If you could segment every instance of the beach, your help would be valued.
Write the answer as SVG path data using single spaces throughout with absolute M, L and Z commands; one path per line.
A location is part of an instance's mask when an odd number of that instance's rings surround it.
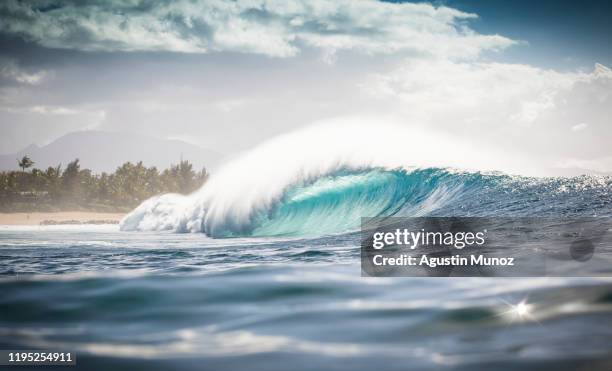
M 107 213 L 99 212 L 77 211 L 69 211 L 65 212 L 43 212 L 21 213 L 0 213 L 0 225 L 29 225 L 52 224 L 109 224 L 118 223 L 123 217 L 125 213 Z

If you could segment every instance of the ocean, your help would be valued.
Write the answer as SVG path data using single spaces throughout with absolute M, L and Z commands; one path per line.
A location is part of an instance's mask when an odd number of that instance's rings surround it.
M 0 227 L 0 349 L 52 349 L 77 353 L 77 370 L 365 370 L 572 369 L 612 370 L 612 277 L 537 277 L 525 278 L 463 277 L 361 277 L 359 221 L 361 216 L 499 216 L 612 217 L 612 178 L 599 176 L 568 178 L 531 178 L 436 169 L 409 171 L 372 169 L 342 170 L 308 179 L 283 190 L 282 197 L 260 203 L 261 196 L 240 192 L 237 200 L 206 194 L 162 196 L 146 202 L 117 226 L 44 226 Z M 595 254 L 612 258 L 612 246 L 599 246 Z M 528 255 L 530 246 L 521 247 Z

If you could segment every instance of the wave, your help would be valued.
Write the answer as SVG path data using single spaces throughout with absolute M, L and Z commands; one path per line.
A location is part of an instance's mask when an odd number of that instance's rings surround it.
M 408 170 L 388 170 L 376 168 L 358 170 L 341 170 L 311 180 L 290 185 L 277 200 L 265 207 L 253 208 L 247 218 L 232 217 L 228 214 L 215 214 L 206 212 L 218 208 L 213 199 L 198 199 L 193 196 L 165 195 L 147 200 L 121 222 L 121 230 L 169 230 L 183 232 L 203 232 L 214 238 L 250 236 L 312 236 L 353 231 L 359 228 L 361 217 L 392 216 L 561 216 L 612 215 L 612 197 L 609 191 L 612 184 L 610 177 L 545 178 L 540 179 L 474 172 L 458 172 L 454 170 L 435 168 Z
M 405 138 L 417 135 L 413 130 L 409 133 L 398 127 L 356 129 L 353 124 L 350 129 L 350 140 L 337 141 L 348 136 L 346 127 L 339 126 L 332 130 L 308 130 L 271 141 L 222 168 L 200 191 L 188 196 L 169 194 L 148 199 L 121 221 L 120 230 L 168 230 L 180 232 L 203 232 L 212 238 L 276 236 L 315 236 L 353 231 L 359 228 L 361 217 L 392 216 L 577 216 L 612 215 L 612 177 L 586 176 L 571 178 L 538 178 L 475 170 L 457 170 L 457 166 L 467 165 L 446 158 L 448 154 L 461 153 L 460 159 L 486 157 L 482 148 L 475 152 L 481 156 L 472 154 L 460 143 L 418 133 L 426 146 L 407 146 Z M 434 141 L 445 146 L 443 153 L 426 145 Z M 387 139 L 386 146 L 371 146 Z M 419 167 L 407 165 L 421 162 Z

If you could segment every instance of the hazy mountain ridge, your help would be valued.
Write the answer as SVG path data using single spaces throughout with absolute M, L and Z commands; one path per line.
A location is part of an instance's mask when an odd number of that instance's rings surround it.
M 64 165 L 78 157 L 83 167 L 88 168 L 95 172 L 111 172 L 126 161 L 136 162 L 141 161 L 147 166 L 155 166 L 161 169 L 167 168 L 171 164 L 177 164 L 181 159 L 188 160 L 194 164 L 194 168 L 198 169 L 204 166 L 208 169 L 214 168 L 220 163 L 223 155 L 180 140 L 163 139 L 131 133 L 95 131 L 80 131 L 67 134 L 42 147 L 33 144 L 20 151 L 10 154 L 0 155 L 0 170 L 18 170 L 17 159 L 25 155 L 30 156 L 35 162 L 34 167 L 43 169 L 49 166 L 55 166 L 60 163 Z

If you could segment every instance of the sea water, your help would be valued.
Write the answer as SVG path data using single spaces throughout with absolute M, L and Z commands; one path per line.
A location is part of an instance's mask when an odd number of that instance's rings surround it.
M 375 278 L 361 277 L 359 221 L 361 216 L 552 216 L 557 217 L 612 216 L 612 178 L 599 176 L 568 178 L 530 178 L 435 168 L 415 170 L 345 168 L 287 183 L 277 197 L 269 188 L 220 186 L 212 183 L 193 196 L 169 195 L 150 199 L 125 218 L 120 226 L 0 227 L 0 349 L 47 349 L 76 352 L 78 370 L 301 370 L 544 369 L 612 369 L 612 278 L 579 278 L 547 277 L 523 278 Z M 598 246 L 596 254 L 612 263 L 612 245 Z M 533 247 L 528 244 L 515 244 L 512 254 L 529 256 Z M 561 264 L 555 273 L 564 276 Z
M 478 367 L 493 369 L 543 368 L 570 369 L 589 364 L 589 369 L 608 369 L 612 362 L 612 279 L 598 278 L 360 278 L 358 237 L 357 233 L 313 238 L 266 238 L 212 239 L 201 233 L 181 234 L 166 232 L 119 232 L 116 227 L 3 227 L 0 231 L 0 349 L 51 349 L 75 351 L 79 370 L 182 370 L 186 369 L 273 370 L 471 369 Z M 527 314 L 516 310 L 522 303 L 530 308 Z

